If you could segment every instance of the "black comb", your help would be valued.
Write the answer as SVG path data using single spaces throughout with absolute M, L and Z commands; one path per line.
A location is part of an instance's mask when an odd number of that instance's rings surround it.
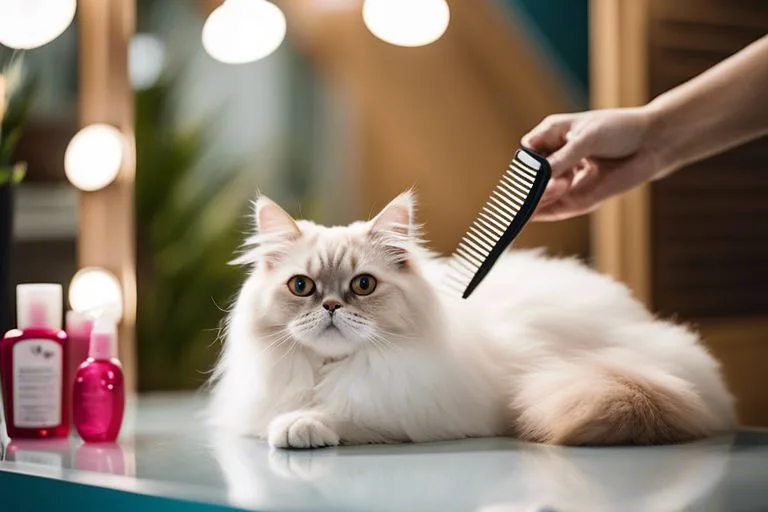
M 504 251 L 518 235 L 529 220 L 539 202 L 551 175 L 550 166 L 545 158 L 523 147 L 517 151 L 507 170 L 461 241 L 448 263 L 449 267 L 445 277 L 445 284 L 451 291 L 461 294 L 462 298 L 467 299 L 488 273 Z

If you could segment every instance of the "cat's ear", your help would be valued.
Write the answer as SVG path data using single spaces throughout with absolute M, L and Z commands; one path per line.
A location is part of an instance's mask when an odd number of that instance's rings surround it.
M 291 242 L 301 236 L 301 232 L 295 220 L 276 203 L 265 196 L 259 196 L 253 205 L 253 215 L 255 226 L 255 231 L 245 242 L 243 252 L 229 263 L 237 265 L 263 265 L 268 268 L 281 259 L 286 253 L 287 248 Z
M 292 217 L 273 201 L 265 196 L 260 196 L 256 201 L 254 207 L 254 214 L 257 234 L 263 236 L 271 236 L 288 239 L 297 238 L 302 233 Z
M 402 268 L 407 266 L 409 256 L 408 249 L 415 243 L 419 243 L 418 230 L 414 223 L 414 212 L 415 200 L 412 190 L 401 194 L 393 200 L 371 221 L 370 234 L 374 241 L 382 247 L 385 254 L 391 258 L 394 264 Z
M 407 237 L 411 236 L 413 228 L 413 212 L 415 200 L 413 192 L 410 190 L 399 195 L 384 208 L 377 215 L 371 222 L 371 234 L 394 234 L 403 237 Z

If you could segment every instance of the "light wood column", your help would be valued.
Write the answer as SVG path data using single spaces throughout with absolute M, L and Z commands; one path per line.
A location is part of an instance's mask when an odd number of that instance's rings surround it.
M 648 76 L 647 41 L 648 5 L 647 0 L 590 0 L 590 24 L 591 100 L 592 108 L 610 108 L 642 105 L 648 101 Z M 597 269 L 627 284 L 639 299 L 649 305 L 651 301 L 649 196 L 649 186 L 643 186 L 606 202 L 592 217 L 592 252 Z
M 105 188 L 94 192 L 82 192 L 80 196 L 78 247 L 78 261 L 81 268 L 93 266 L 104 268 L 119 278 L 123 292 L 124 312 L 119 331 L 119 355 L 123 363 L 128 393 L 136 391 L 135 319 L 136 313 L 135 243 L 134 230 L 134 197 L 135 153 L 133 96 L 128 74 L 128 49 L 135 25 L 135 0 L 78 0 L 79 37 L 79 79 L 80 97 L 79 114 L 81 127 L 94 123 L 107 123 L 119 129 L 125 138 L 126 149 L 121 169 L 115 181 Z

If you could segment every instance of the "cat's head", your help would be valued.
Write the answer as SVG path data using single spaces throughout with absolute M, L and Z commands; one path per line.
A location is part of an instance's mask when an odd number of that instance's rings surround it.
M 296 221 L 274 202 L 263 196 L 256 200 L 254 211 L 256 232 L 246 243 L 246 253 L 235 262 L 252 265 L 252 272 L 241 293 L 237 314 L 253 314 L 251 326 L 268 342 L 297 342 L 324 357 L 342 357 L 362 347 L 382 348 L 423 337 L 436 319 L 435 286 L 421 273 L 420 262 L 428 257 L 421 247 L 413 217 L 414 201 L 412 193 L 408 192 L 397 197 L 371 220 L 340 227 L 326 227 L 302 220 Z

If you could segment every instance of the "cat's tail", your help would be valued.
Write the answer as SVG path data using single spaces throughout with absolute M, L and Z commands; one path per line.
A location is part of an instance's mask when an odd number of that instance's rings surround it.
M 531 373 L 523 379 L 511 404 L 517 418 L 516 429 L 518 436 L 525 440 L 555 444 L 574 445 L 665 444 L 691 441 L 729 430 L 733 425 L 733 417 L 718 417 L 717 410 L 705 401 L 692 383 L 656 367 L 613 354 L 602 354 L 578 363 L 558 363 Z

